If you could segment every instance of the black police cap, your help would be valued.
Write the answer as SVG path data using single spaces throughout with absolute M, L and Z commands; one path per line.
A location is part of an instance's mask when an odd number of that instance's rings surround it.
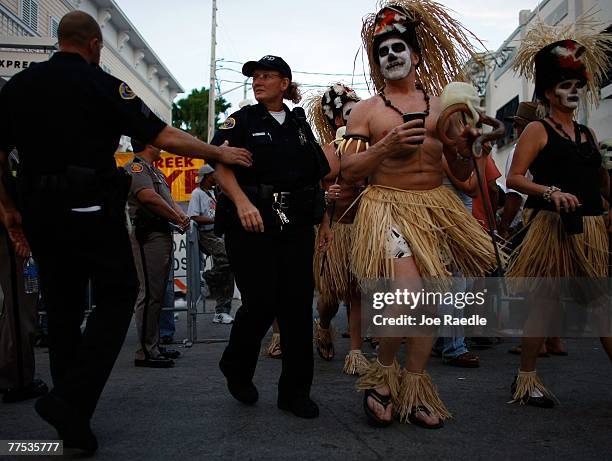
M 258 61 L 250 61 L 245 63 L 242 68 L 242 74 L 248 77 L 252 77 L 255 70 L 262 68 L 278 71 L 283 76 L 292 80 L 292 73 L 289 66 L 281 57 L 270 55 L 266 55 Z

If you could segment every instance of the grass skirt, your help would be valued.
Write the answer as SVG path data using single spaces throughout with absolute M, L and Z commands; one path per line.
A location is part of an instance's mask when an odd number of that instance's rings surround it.
M 453 192 L 446 187 L 442 186 L 429 190 L 403 190 L 379 186 L 369 186 L 363 193 L 353 227 L 353 244 L 351 254 L 351 269 L 359 279 L 370 278 L 393 278 L 393 260 L 386 257 L 385 241 L 389 230 L 393 225 L 404 237 L 410 246 L 421 277 L 449 277 L 451 267 L 459 270 L 467 277 L 484 275 L 496 267 L 496 260 L 493 245 L 489 236 Z
M 349 263 L 349 259 L 352 240 L 352 234 L 353 224 L 349 223 L 346 224 L 335 222 L 332 228 L 333 235 L 333 239 L 327 251 L 327 255 L 322 274 L 321 271 L 321 266 L 324 254 L 316 249 L 314 259 L 314 271 L 315 285 L 320 294 L 321 301 L 325 304 L 336 304 L 341 301 L 348 302 L 348 298 L 351 284 L 351 277 Z M 318 246 L 318 237 L 316 240 Z
M 540 210 L 534 218 L 530 220 L 533 210 L 526 210 L 525 221 L 529 227 L 523 241 L 512 254 L 507 273 L 507 277 L 541 277 L 545 278 L 560 277 L 608 277 L 609 249 L 609 242 L 603 216 L 587 216 L 583 217 L 584 232 L 576 235 L 566 235 L 558 212 Z

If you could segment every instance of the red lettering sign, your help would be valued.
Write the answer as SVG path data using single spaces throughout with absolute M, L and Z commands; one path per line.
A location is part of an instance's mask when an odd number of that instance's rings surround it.
M 185 191 L 184 189 L 185 194 L 191 194 L 191 193 L 197 186 L 196 179 L 198 171 L 199 170 L 193 169 L 191 170 L 186 170 L 185 173 Z
M 172 189 L 172 183 L 184 172 L 180 171 L 173 171 L 166 179 L 169 187 Z

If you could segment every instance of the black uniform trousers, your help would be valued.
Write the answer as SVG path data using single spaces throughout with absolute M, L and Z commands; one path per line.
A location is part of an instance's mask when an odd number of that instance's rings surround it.
M 226 377 L 241 382 L 250 382 L 253 378 L 263 338 L 276 318 L 279 324 L 282 350 L 282 371 L 278 385 L 278 397 L 284 399 L 291 399 L 299 395 L 309 395 L 313 376 L 312 310 L 314 283 L 313 272 L 314 231 L 312 225 L 293 228 L 287 226 L 284 230 L 261 233 L 249 233 L 240 228 L 229 229 L 225 235 L 227 253 L 242 299 L 242 305 L 236 314 L 229 341 L 219 365 Z
M 84 418 L 91 418 L 101 393 L 124 341 L 130 323 L 137 294 L 138 282 L 129 239 L 125 224 L 119 216 L 110 216 L 101 211 L 86 213 L 69 211 L 54 215 L 28 210 L 24 215 L 24 228 L 39 269 L 41 293 L 48 311 L 48 321 L 50 366 L 54 387 L 50 393 L 74 407 Z M 86 289 L 89 278 L 92 282 L 96 306 L 88 318 L 85 328 L 81 331 L 85 309 Z

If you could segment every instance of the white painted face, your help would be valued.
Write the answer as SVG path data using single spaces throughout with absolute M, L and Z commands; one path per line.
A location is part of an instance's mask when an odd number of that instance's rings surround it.
M 557 84 L 554 89 L 554 93 L 558 98 L 561 105 L 569 109 L 573 110 L 578 108 L 581 98 L 584 96 L 585 86 L 583 81 L 576 79 L 572 79 L 563 81 Z
M 356 104 L 356 102 L 354 101 L 349 101 L 343 105 L 342 110 L 342 116 L 345 123 L 345 124 L 348 122 L 349 116 L 353 108 Z
M 399 80 L 404 78 L 409 75 L 412 66 L 411 57 L 411 50 L 408 44 L 402 39 L 398 37 L 392 37 L 381 42 L 378 49 L 379 64 L 383 77 L 388 80 Z

